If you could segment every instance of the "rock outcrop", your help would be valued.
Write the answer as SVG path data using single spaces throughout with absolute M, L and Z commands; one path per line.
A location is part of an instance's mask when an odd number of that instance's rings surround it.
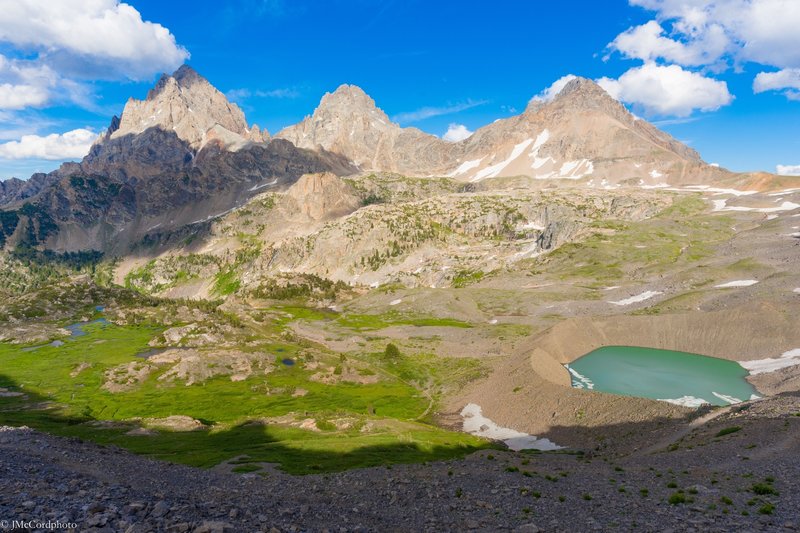
M 361 206 L 361 201 L 349 185 L 331 172 L 315 174 L 308 174 L 304 175 L 288 189 L 283 201 L 286 214 L 293 219 L 304 219 L 310 221 L 319 221 L 332 219 L 352 213 Z

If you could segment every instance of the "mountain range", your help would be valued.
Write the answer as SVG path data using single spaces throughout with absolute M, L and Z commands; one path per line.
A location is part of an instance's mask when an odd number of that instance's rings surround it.
M 387 171 L 413 177 L 448 177 L 465 184 L 506 177 L 520 177 L 530 188 L 564 184 L 589 188 L 654 187 L 682 184 L 741 184 L 764 179 L 764 175 L 736 174 L 703 162 L 698 153 L 631 113 L 591 80 L 576 77 L 552 101 L 533 100 L 522 114 L 491 123 L 460 142 L 452 143 L 413 128 L 404 128 L 393 122 L 360 87 L 345 85 L 325 95 L 312 115 L 270 137 L 269 132 L 247 124 L 243 111 L 195 71 L 184 65 L 171 75 L 163 75 L 144 100 L 129 99 L 120 118 L 114 116 L 107 131 L 100 136 L 82 162 L 64 164 L 55 172 L 0 182 L 0 246 L 9 248 L 24 245 L 62 252 L 90 250 L 122 254 L 143 243 L 154 242 L 174 232 L 192 233 L 194 227 L 216 218 L 266 190 L 284 190 L 304 174 L 325 172 L 340 176 Z

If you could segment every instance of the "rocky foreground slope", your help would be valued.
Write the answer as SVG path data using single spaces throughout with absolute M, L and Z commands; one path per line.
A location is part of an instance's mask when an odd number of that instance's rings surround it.
M 275 470 L 263 476 L 231 473 L 229 465 L 206 471 L 149 460 L 118 450 L 51 436 L 22 428 L 0 428 L 0 491 L 0 515 L 17 519 L 74 523 L 76 531 L 120 532 L 351 531 L 640 531 L 651 532 L 796 531 L 800 526 L 800 461 L 800 397 L 790 394 L 728 409 L 714 419 L 683 431 L 652 424 L 629 428 L 609 450 L 583 450 L 578 454 L 549 453 L 529 454 L 495 450 L 477 453 L 463 460 L 368 469 L 337 474 L 292 477 Z M 641 451 L 619 453 L 619 443 L 634 450 L 638 441 Z

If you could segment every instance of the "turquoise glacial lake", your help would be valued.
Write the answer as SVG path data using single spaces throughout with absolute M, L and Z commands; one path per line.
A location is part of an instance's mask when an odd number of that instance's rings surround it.
M 756 389 L 745 379 L 749 372 L 736 362 L 684 352 L 638 347 L 618 346 L 606 346 L 593 351 L 565 366 L 570 372 L 573 387 L 624 395 L 655 399 L 692 407 L 696 407 L 705 403 L 716 405 L 728 405 L 758 397 Z

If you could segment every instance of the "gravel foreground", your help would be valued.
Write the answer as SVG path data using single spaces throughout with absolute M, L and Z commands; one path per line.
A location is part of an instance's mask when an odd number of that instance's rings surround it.
M 272 469 L 267 476 L 231 473 L 223 467 L 205 470 L 147 459 L 122 450 L 45 434 L 25 428 L 0 427 L 0 530 L 121 532 L 360 531 L 698 531 L 796 531 L 800 526 L 800 396 L 781 396 L 739 407 L 690 432 L 680 432 L 658 452 L 651 446 L 624 456 L 598 452 L 582 454 L 529 454 L 486 450 L 461 460 L 358 470 L 335 474 L 297 477 Z

